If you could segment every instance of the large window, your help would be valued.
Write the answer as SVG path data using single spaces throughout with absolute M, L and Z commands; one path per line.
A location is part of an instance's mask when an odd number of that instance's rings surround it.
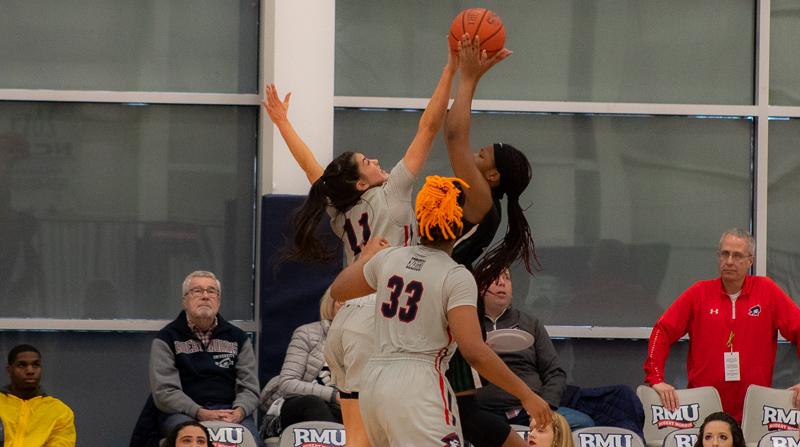
M 0 5 L 0 195 L 0 303 L 3 307 L 0 344 L 4 356 L 16 343 L 32 343 L 43 352 L 45 389 L 71 406 L 76 416 L 79 445 L 125 445 L 147 396 L 147 358 L 154 331 L 176 316 L 181 307 L 181 282 L 187 273 L 198 269 L 215 271 L 223 283 L 221 314 L 248 330 L 255 330 L 255 214 L 257 198 L 259 123 L 260 2 L 199 0 L 154 1 L 78 0 L 74 2 L 1 0 Z
M 252 320 L 253 204 L 255 199 L 254 164 L 256 149 L 257 109 L 253 107 L 170 106 L 140 106 L 82 103 L 39 103 L 9 102 L 0 104 L 0 210 L 3 216 L 0 234 L 0 301 L 5 305 L 4 317 L 99 318 L 169 318 L 180 309 L 180 282 L 189 271 L 200 269 L 216 271 L 226 288 L 221 312 L 232 319 Z

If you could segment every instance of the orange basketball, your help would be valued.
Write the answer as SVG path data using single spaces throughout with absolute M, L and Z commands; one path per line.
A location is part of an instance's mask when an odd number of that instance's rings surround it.
M 455 17 L 451 24 L 448 40 L 451 49 L 455 50 L 464 33 L 468 33 L 472 37 L 479 36 L 481 49 L 485 50 L 490 57 L 495 53 L 503 48 L 505 44 L 505 31 L 503 23 L 499 16 L 487 9 L 483 8 L 471 8 L 462 11 Z

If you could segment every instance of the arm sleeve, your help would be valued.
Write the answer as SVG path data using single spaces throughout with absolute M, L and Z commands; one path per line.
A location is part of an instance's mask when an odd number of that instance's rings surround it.
M 334 401 L 335 388 L 303 380 L 308 366 L 310 354 L 317 346 L 313 346 L 307 326 L 301 326 L 295 330 L 288 346 L 279 377 L 279 386 L 280 394 L 285 397 L 293 395 L 314 395 L 326 401 Z M 319 341 L 324 344 L 324 339 Z
M 473 276 L 464 266 L 459 266 L 455 269 L 450 271 L 446 276 L 443 289 L 447 298 L 445 313 L 456 307 L 465 305 L 470 306 L 477 307 L 477 287 Z
M 531 349 L 536 350 L 536 368 L 542 382 L 542 388 L 538 394 L 554 408 L 559 408 L 562 394 L 566 385 L 566 373 L 561 366 L 557 352 L 544 326 L 538 319 L 535 323 L 534 344 Z
M 699 285 L 694 285 L 685 291 L 665 312 L 656 323 L 651 333 L 648 345 L 647 357 L 644 364 L 645 380 L 648 384 L 653 385 L 664 382 L 664 368 L 671 345 L 687 332 L 692 314 L 692 304 L 698 291 Z
M 799 358 L 800 356 L 800 309 L 796 303 L 776 284 L 770 279 L 772 299 L 775 305 L 774 320 L 774 325 L 783 337 L 795 344 Z
M 156 338 L 151 346 L 149 369 L 150 388 L 156 407 L 164 413 L 180 413 L 195 417 L 201 407 L 182 391 L 179 373 L 175 365 L 174 355 L 165 341 Z
M 245 413 L 245 417 L 253 413 L 257 406 L 259 401 L 259 384 L 256 372 L 256 361 L 253 347 L 250 338 L 247 337 L 237 357 L 236 366 L 236 395 L 232 407 L 240 407 Z
M 76 447 L 76 431 L 74 421 L 74 412 L 64 404 L 64 413 L 58 417 L 54 423 L 53 428 L 45 446 L 50 447 Z
M 403 223 L 406 215 L 406 210 L 408 206 L 412 206 L 413 190 L 416 179 L 406 167 L 402 158 L 391 171 L 388 179 L 384 187 L 383 192 L 386 196 L 386 200 L 390 207 L 390 213 L 392 221 L 396 223 Z

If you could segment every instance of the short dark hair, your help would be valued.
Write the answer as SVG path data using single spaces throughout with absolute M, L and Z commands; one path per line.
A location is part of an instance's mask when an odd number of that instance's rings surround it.
M 33 346 L 28 344 L 21 344 L 12 348 L 8 355 L 8 365 L 12 365 L 15 361 L 18 355 L 19 354 L 25 352 L 34 352 L 41 357 L 41 354 L 39 350 Z
M 726 412 L 716 412 L 707 416 L 703 422 L 699 430 L 697 442 L 695 443 L 695 447 L 702 447 L 703 443 L 703 434 L 706 426 L 709 422 L 716 421 L 726 422 L 729 425 L 732 437 L 733 447 L 746 447 L 746 445 L 742 430 L 736 420 Z

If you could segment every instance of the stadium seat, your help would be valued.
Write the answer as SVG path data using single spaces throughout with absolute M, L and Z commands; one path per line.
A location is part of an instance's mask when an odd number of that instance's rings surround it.
M 758 442 L 757 447 L 797 447 L 800 443 L 800 432 L 796 430 L 783 430 L 771 431 L 765 434 Z
M 516 424 L 511 424 L 511 429 L 517 433 L 522 439 L 527 439 L 528 432 L 530 431 L 530 427 L 528 426 Z
M 692 427 L 694 428 L 680 429 L 671 432 L 664 438 L 663 447 L 693 447 L 698 439 L 699 433 L 699 427 Z
M 699 428 L 706 416 L 714 412 L 723 411 L 719 394 L 713 386 L 676 390 L 680 406 L 676 411 L 671 412 L 664 408 L 656 391 L 646 385 L 640 385 L 637 389 L 636 393 L 642 403 L 645 414 L 645 421 L 643 430 L 647 447 L 661 447 L 667 435 L 677 429 Z
M 755 447 L 766 434 L 772 431 L 797 429 L 800 418 L 800 411 L 794 408 L 793 400 L 794 392 L 790 390 L 776 389 L 755 385 L 750 385 L 746 393 L 743 412 L 742 430 L 748 447 Z
M 642 439 L 634 431 L 616 427 L 599 426 L 580 429 L 573 432 L 572 434 L 575 447 L 645 447 Z
M 344 446 L 346 441 L 344 426 L 338 423 L 319 421 L 307 421 L 293 424 L 285 428 L 281 434 L 279 447 L 293 447 L 297 445 L 313 445 L 319 447 L 325 447 Z
M 247 447 L 258 447 L 252 434 L 248 429 L 241 425 L 237 424 L 219 421 L 203 421 L 200 423 L 208 428 L 210 439 L 213 443 L 226 446 Z

